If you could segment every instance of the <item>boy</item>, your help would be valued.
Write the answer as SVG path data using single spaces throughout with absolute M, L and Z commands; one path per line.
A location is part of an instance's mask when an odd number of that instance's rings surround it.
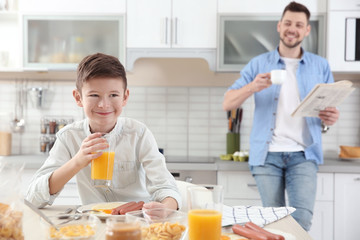
M 116 57 L 98 53 L 86 57 L 80 62 L 77 71 L 76 89 L 72 92 L 78 106 L 83 107 L 87 118 L 64 127 L 57 134 L 57 139 L 44 165 L 37 171 L 30 184 L 26 198 L 39 207 L 51 205 L 64 186 L 72 177 L 76 175 L 79 194 L 83 204 L 102 202 L 119 201 L 123 202 L 132 201 L 145 201 L 143 208 L 152 208 L 161 207 L 177 209 L 181 206 L 181 198 L 174 179 L 167 169 L 163 155 L 159 152 L 157 144 L 150 130 L 143 124 L 135 120 L 127 118 L 118 118 L 129 97 L 129 92 L 127 85 L 126 73 L 124 68 Z M 107 148 L 109 144 L 101 136 L 105 134 L 109 135 L 112 139 L 116 139 L 115 158 L 112 186 L 107 189 L 94 187 L 91 183 L 91 160 L 96 158 L 103 154 L 98 151 Z

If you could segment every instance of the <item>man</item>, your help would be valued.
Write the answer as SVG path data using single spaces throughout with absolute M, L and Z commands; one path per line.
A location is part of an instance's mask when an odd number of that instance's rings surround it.
M 241 72 L 241 77 L 229 89 L 224 96 L 223 108 L 227 111 L 238 107 L 248 98 L 253 95 L 255 99 L 255 107 L 253 127 L 250 139 L 250 157 L 249 161 L 250 169 L 256 181 L 261 197 L 263 205 L 276 207 L 285 205 L 285 189 L 287 190 L 289 205 L 297 209 L 292 215 L 306 231 L 310 230 L 316 191 L 316 176 L 319 164 L 323 164 L 323 158 L 321 136 L 321 127 L 322 123 L 329 126 L 334 124 L 340 115 L 336 108 L 330 107 L 320 112 L 318 117 L 295 118 L 290 116 L 294 110 L 317 83 L 332 83 L 334 80 L 327 61 L 321 57 L 305 51 L 301 46 L 303 39 L 310 34 L 310 27 L 309 23 L 310 13 L 305 6 L 295 2 L 290 2 L 284 10 L 281 19 L 276 26 L 280 36 L 279 46 L 276 50 L 259 55 L 250 61 Z M 275 69 L 285 69 L 287 73 L 287 80 L 281 85 L 273 85 L 270 78 L 270 71 Z

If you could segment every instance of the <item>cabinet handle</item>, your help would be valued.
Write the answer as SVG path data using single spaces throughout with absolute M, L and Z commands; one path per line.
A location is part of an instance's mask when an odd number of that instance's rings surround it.
M 175 44 L 179 43 L 178 42 L 178 28 L 177 30 L 178 23 L 178 19 L 176 16 L 174 24 L 174 30 L 175 38 L 174 36 L 175 40 Z
M 354 178 L 354 181 L 360 181 L 360 177 L 356 177 L 358 178 Z
M 250 187 L 257 187 L 257 185 L 255 184 L 248 183 L 247 186 Z
M 165 21 L 165 43 L 167 46 L 168 42 L 168 19 L 166 16 Z

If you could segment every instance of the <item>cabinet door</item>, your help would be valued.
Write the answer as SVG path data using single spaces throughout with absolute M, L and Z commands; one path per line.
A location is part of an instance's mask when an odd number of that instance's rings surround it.
M 170 47 L 171 27 L 170 29 L 171 21 L 171 0 L 154 0 L 150 1 L 146 0 L 132 0 L 127 2 L 127 47 L 132 48 L 166 48 Z
M 312 225 L 310 230 L 309 233 L 313 239 L 320 240 L 332 240 L 333 238 L 333 216 L 334 218 L 333 209 L 333 202 L 331 201 L 316 201 L 315 203 L 313 219 L 312 220 Z
M 270 0 L 272 1 L 264 0 L 253 0 L 249 1 L 229 0 L 219 0 L 219 12 L 224 13 L 257 13 L 255 14 L 264 13 L 273 13 L 271 14 L 277 13 L 280 15 L 285 7 L 290 1 L 276 0 Z M 313 14 L 318 13 L 322 13 L 326 12 L 326 0 L 316 0 L 318 1 L 310 0 L 298 0 L 297 2 L 305 5 L 309 10 Z
M 195 1 L 191 0 L 173 0 L 172 17 L 172 46 L 178 48 L 216 48 L 217 2 L 216 0 L 199 0 Z
M 260 200 L 260 196 L 258 192 L 255 180 L 252 176 L 250 172 L 240 171 L 218 171 L 218 184 L 224 186 L 224 198 L 232 199 L 255 200 Z
M 335 190 L 334 223 L 334 233 L 335 239 L 359 239 L 360 233 L 360 227 L 359 229 L 358 219 L 360 215 L 360 209 L 359 205 L 360 201 L 360 174 L 335 174 Z
M 344 10 L 355 11 L 359 11 L 360 9 L 360 1 L 358 0 L 341 0 L 343 1 L 335 0 L 329 0 L 328 3 L 329 7 L 329 11 L 338 10 Z
M 24 0 L 20 0 L 19 7 L 22 12 L 31 12 L 44 13 L 49 14 L 49 12 L 58 12 L 83 13 L 124 13 L 126 10 L 126 0 L 108 0 L 104 1 L 94 0 L 75 0 L 77 1 L 69 0 L 50 0 L 52 1 L 44 0 L 30 0 L 32 1 Z

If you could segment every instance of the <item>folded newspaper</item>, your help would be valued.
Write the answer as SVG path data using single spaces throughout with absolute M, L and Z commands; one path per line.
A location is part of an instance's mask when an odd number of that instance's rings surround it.
M 337 82 L 329 84 L 317 84 L 294 111 L 291 116 L 296 117 L 318 117 L 320 109 L 321 111 L 328 107 L 336 107 L 342 103 L 355 89 L 352 85 L 353 85 L 351 81 L 346 80 L 342 80 Z

